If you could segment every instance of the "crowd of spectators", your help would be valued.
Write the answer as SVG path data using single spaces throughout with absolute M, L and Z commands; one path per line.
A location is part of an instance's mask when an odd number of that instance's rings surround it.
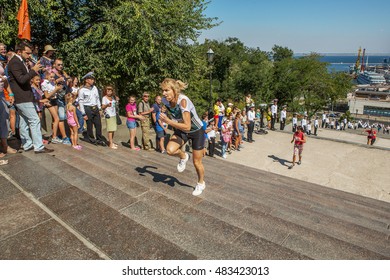
M 96 86 L 93 71 L 86 74 L 80 79 L 64 71 L 65 61 L 56 55 L 56 49 L 49 45 L 45 46 L 39 58 L 39 48 L 23 42 L 16 46 L 15 51 L 8 51 L 5 45 L 0 42 L 0 65 L 1 123 L 0 127 L 1 149 L 0 157 L 4 157 L 6 153 L 16 153 L 16 150 L 8 146 L 7 139 L 19 138 L 22 144 L 20 148 L 26 151 L 33 150 L 37 153 L 51 152 L 54 150 L 44 147 L 48 143 L 69 145 L 77 150 L 83 149 L 79 142 L 79 134 L 83 136 L 81 139 L 92 144 L 118 149 L 113 137 L 121 120 L 118 114 L 119 98 L 113 86 L 107 84 L 101 93 Z M 218 149 L 221 157 L 225 158 L 234 151 L 240 151 L 244 143 L 254 143 L 253 133 L 263 128 L 275 130 L 278 119 L 280 123 L 279 129 L 284 131 L 287 121 L 287 106 L 278 111 L 278 100 L 274 99 L 269 106 L 256 108 L 253 98 L 248 94 L 245 98 L 245 108 L 241 109 L 229 102 L 225 108 L 221 99 L 217 100 L 213 108 L 213 115 L 206 111 L 203 115 L 203 126 L 206 138 L 204 155 L 215 157 Z M 153 150 L 149 134 L 150 127 L 154 127 L 156 150 L 166 154 L 165 143 L 169 134 L 167 125 L 159 119 L 160 113 L 165 111 L 160 94 L 156 96 L 154 104 L 149 103 L 149 92 L 144 92 L 138 105 L 136 96 L 129 96 L 126 108 L 126 125 L 129 130 L 129 148 L 135 151 L 143 150 L 148 151 Z M 292 132 L 296 131 L 298 126 L 302 126 L 304 134 L 317 136 L 318 128 L 341 130 L 363 128 L 377 128 L 378 132 L 389 133 L 390 127 L 378 123 L 370 125 L 361 121 L 353 122 L 335 117 L 327 112 L 323 112 L 321 121 L 315 116 L 312 120 L 305 114 L 292 116 Z M 51 135 L 43 137 L 41 131 L 45 110 L 49 111 L 51 118 Z M 142 132 L 142 138 L 137 146 L 136 131 L 139 126 Z M 102 132 L 102 118 L 106 121 L 107 139 Z

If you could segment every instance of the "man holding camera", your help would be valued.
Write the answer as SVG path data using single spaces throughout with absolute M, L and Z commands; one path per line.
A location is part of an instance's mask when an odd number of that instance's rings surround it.
M 63 70 L 64 66 L 62 59 L 58 58 L 54 62 L 53 67 L 54 65 L 55 81 L 56 85 L 61 85 L 62 89 L 57 93 L 57 101 L 59 120 L 60 120 L 59 125 L 59 130 L 62 136 L 62 143 L 68 145 L 72 144 L 68 136 L 67 138 L 65 127 L 66 117 L 66 112 L 65 95 L 71 91 L 69 86 L 70 78 Z
M 94 72 L 90 72 L 81 78 L 84 80 L 84 85 L 79 91 L 79 101 L 80 109 L 87 124 L 87 137 L 84 139 L 88 142 L 99 145 L 103 146 L 107 146 L 104 138 L 102 134 L 101 116 L 100 115 L 101 105 L 99 93 L 97 87 L 94 85 L 95 81 Z M 95 126 L 96 136 L 96 140 L 93 132 L 93 126 Z
M 21 42 L 16 47 L 16 54 L 10 61 L 8 65 L 8 70 L 11 90 L 14 97 L 14 102 L 20 117 L 20 125 L 19 123 L 20 134 L 24 151 L 34 150 L 36 154 L 53 152 L 53 150 L 47 148 L 43 145 L 40 120 L 33 103 L 34 97 L 30 82 L 33 77 L 37 75 L 42 68 L 42 66 L 38 61 L 30 70 L 28 67 L 28 63 L 31 59 L 32 49 L 27 43 Z

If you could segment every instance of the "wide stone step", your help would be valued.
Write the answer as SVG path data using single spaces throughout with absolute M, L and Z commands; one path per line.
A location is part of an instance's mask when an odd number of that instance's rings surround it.
M 196 256 L 191 254 L 120 213 L 95 197 L 81 190 L 70 184 L 51 172 L 49 168 L 66 168 L 66 164 L 55 166 L 50 164 L 56 161 L 50 161 L 51 156 L 29 154 L 38 160 L 34 161 L 26 157 L 27 153 L 23 155 L 15 155 L 3 171 L 19 184 L 26 192 L 30 193 L 61 219 L 65 223 L 111 258 L 120 259 L 196 259 Z M 37 238 L 37 233 L 48 231 L 50 227 L 41 222 L 42 228 L 28 232 L 27 236 Z M 10 247 L 17 245 L 16 239 L 8 239 L 1 243 L 8 253 Z M 36 246 L 43 245 L 42 252 L 46 250 L 50 256 L 51 240 L 54 235 L 49 235 L 47 248 L 45 249 L 44 244 L 36 242 Z M 27 213 L 21 212 L 20 219 L 27 222 L 33 218 L 37 219 L 38 215 L 34 214 L 32 218 L 28 218 Z M 29 171 L 23 174 L 35 174 L 29 178 L 30 182 L 21 174 L 19 167 Z M 98 258 L 97 254 L 85 254 L 80 257 L 74 254 L 75 258 Z M 61 227 L 52 227 L 54 232 L 66 234 Z M 22 245 L 28 248 L 30 240 L 19 239 Z M 22 228 L 28 228 L 39 222 L 34 220 Z M 62 255 L 53 253 L 52 257 L 62 259 Z M 32 255 L 32 251 L 23 254 L 28 258 Z M 10 199 L 2 199 L 2 203 L 10 203 Z M 48 163 L 47 168 L 40 165 L 44 162 Z M 4 238 L 8 238 L 10 234 L 1 234 Z M 9 218 L 10 214 L 4 211 L 5 217 Z M 85 175 L 82 180 L 87 180 L 89 175 Z M 45 178 L 42 181 L 30 179 Z M 45 215 L 43 223 L 49 219 Z M 72 238 L 64 236 L 64 241 Z M 7 257 L 11 258 L 15 255 L 9 254 Z M 126 203 L 122 208 L 132 203 Z M 96 192 L 101 191 L 97 187 Z M 23 234 L 19 238 L 25 238 Z M 39 258 L 45 259 L 38 254 Z M 111 206 L 116 204 L 111 202 Z M 66 245 L 61 243 L 61 247 Z M 136 200 L 131 198 L 133 202 Z
M 312 221 L 313 217 L 316 217 L 315 213 L 307 212 L 302 212 L 302 208 L 306 210 L 306 211 L 310 210 L 311 204 L 309 204 L 307 208 L 294 205 L 296 211 L 291 211 L 291 206 L 286 203 L 286 198 L 282 197 L 282 201 L 275 201 L 275 197 L 273 197 L 274 200 L 264 199 L 261 202 L 263 203 L 254 203 L 253 201 L 249 201 L 251 208 L 245 207 L 238 208 L 241 210 L 245 209 L 247 211 L 258 211 L 259 208 L 263 210 L 265 209 L 265 213 L 260 211 L 260 213 L 265 214 L 271 214 L 278 215 L 284 219 L 288 221 L 293 221 L 294 223 L 301 224 L 299 220 L 295 220 L 298 218 L 291 218 L 292 213 L 295 213 L 293 217 L 299 217 L 300 220 L 303 217 L 308 220 L 304 224 L 309 228 L 313 227 Z M 360 227 L 360 230 L 349 236 L 349 238 L 352 237 L 357 238 L 354 234 L 358 234 L 358 240 L 353 240 L 353 243 L 358 245 L 362 244 L 361 239 L 367 236 L 371 236 L 376 237 L 375 240 L 384 240 L 382 235 L 374 231 L 368 230 L 365 228 Z M 236 201 L 241 192 L 234 188 L 228 188 L 224 187 L 224 193 L 232 194 L 228 192 L 232 191 L 235 196 L 233 196 Z M 343 231 L 347 231 L 351 229 L 356 229 L 356 225 L 349 223 L 349 227 L 345 226 L 337 233 L 343 235 Z M 143 164 L 146 160 L 151 161 L 150 164 L 153 163 L 153 158 L 152 159 L 149 152 L 148 156 L 144 158 Z M 382 253 L 386 253 L 388 250 L 385 245 Z M 371 249 L 377 250 L 378 247 L 371 248 L 369 244 L 365 244 Z M 359 253 L 357 258 L 361 258 L 362 253 Z M 340 224 L 342 223 L 336 219 L 336 224 Z M 327 221 L 328 220 L 332 221 L 332 218 L 327 217 Z M 339 237 L 336 233 L 335 239 Z M 243 198 L 240 198 L 239 201 L 243 201 Z M 377 254 L 376 258 L 381 258 Z M 350 242 L 350 239 L 345 241 Z M 252 223 L 256 223 L 253 220 Z M 284 208 L 286 210 L 283 212 Z M 161 158 L 157 159 L 160 160 Z
M 157 235 L 148 229 L 125 216 L 121 214 L 116 210 L 108 206 L 84 192 L 74 187 L 69 188 L 55 193 L 42 199 L 42 202 L 55 212 L 58 216 L 73 228 L 85 236 L 94 244 L 113 259 L 197 259 L 195 256 L 180 248 L 171 242 Z
M 271 183 L 263 184 L 254 187 L 253 179 L 247 177 L 240 179 L 234 177 L 224 183 L 222 178 L 224 192 L 213 193 L 214 188 L 207 188 L 208 200 L 210 195 L 221 196 L 226 195 L 227 199 L 233 197 L 232 201 L 237 201 L 238 196 L 241 203 L 236 209 L 241 210 L 247 206 L 255 205 L 258 210 L 262 205 L 265 213 L 270 212 L 275 208 L 274 201 L 287 205 L 293 209 L 309 209 L 314 212 L 327 213 L 329 216 L 349 222 L 353 222 L 361 226 L 372 228 L 386 234 L 388 233 L 387 227 L 390 222 L 387 213 L 380 210 L 361 211 L 365 207 L 349 201 L 349 203 L 342 199 L 328 199 L 325 195 L 312 193 L 308 194 L 304 192 L 291 187 L 291 181 L 286 185 L 279 184 L 272 180 Z M 143 159 L 143 164 L 154 164 L 159 169 L 164 168 L 164 162 L 160 163 L 167 158 L 159 154 L 156 162 L 149 152 Z M 137 160 L 130 161 L 136 169 L 137 164 Z M 237 187 L 238 181 L 245 187 Z M 269 206 L 265 205 L 268 201 L 270 201 Z M 229 188 L 232 183 L 235 187 Z M 184 175 L 176 173 L 179 177 Z M 116 157 L 112 162 L 118 160 Z M 298 180 L 298 184 L 302 183 Z
M 244 232 L 220 221 L 207 217 L 203 219 L 210 222 L 210 228 L 198 227 L 196 226 L 205 222 L 203 221 L 199 222 L 195 221 L 206 215 L 201 213 L 195 213 L 192 209 L 193 215 L 190 220 L 185 221 L 179 211 L 174 211 L 168 216 L 167 210 L 159 211 L 161 204 L 157 203 L 145 203 L 149 199 L 154 200 L 155 193 L 151 197 L 146 193 L 147 198 L 135 204 L 134 204 L 123 210 L 124 215 L 128 216 L 168 239 L 181 247 L 194 254 L 201 259 L 260 259 L 264 258 L 275 259 L 306 259 L 307 257 L 274 243 L 261 239 L 262 244 L 267 244 L 268 247 L 260 251 L 253 250 L 248 246 L 237 246 L 237 240 L 240 240 L 241 236 Z M 229 231 L 219 238 L 212 230 L 221 231 L 224 229 Z M 222 238 L 227 235 L 231 238 L 225 240 Z M 158 203 L 162 199 L 157 199 Z M 178 205 L 175 201 L 173 205 Z

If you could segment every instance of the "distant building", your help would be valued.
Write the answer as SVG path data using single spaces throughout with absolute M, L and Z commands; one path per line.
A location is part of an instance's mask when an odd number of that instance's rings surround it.
M 373 116 L 390 117 L 390 86 L 385 87 L 381 86 L 360 86 L 353 93 L 348 96 L 349 111 L 354 114 L 361 114 Z

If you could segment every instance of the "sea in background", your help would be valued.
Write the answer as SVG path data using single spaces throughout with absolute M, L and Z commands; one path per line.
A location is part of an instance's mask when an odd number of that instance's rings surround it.
M 326 54 L 321 56 L 320 61 L 329 63 L 328 68 L 329 72 L 333 71 L 340 72 L 349 72 L 350 66 L 355 65 L 357 59 L 357 55 L 334 54 L 330 55 Z M 390 64 L 390 54 L 384 55 L 373 55 L 367 54 L 364 59 L 366 65 L 368 58 L 368 65 L 372 66 L 377 65 Z M 303 55 L 297 55 L 294 57 L 300 57 Z

